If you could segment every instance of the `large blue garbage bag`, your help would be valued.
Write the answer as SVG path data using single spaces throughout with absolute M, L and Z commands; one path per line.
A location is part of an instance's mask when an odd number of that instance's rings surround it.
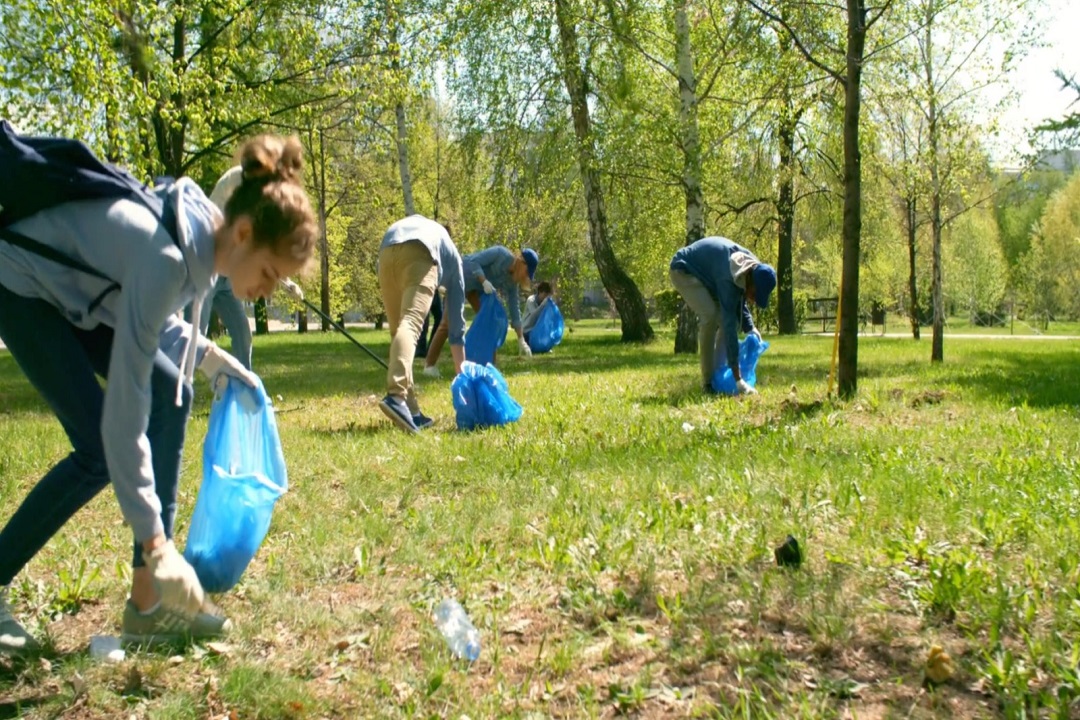
M 549 298 L 544 303 L 538 312 L 538 319 L 529 334 L 528 342 L 533 353 L 547 353 L 560 343 L 564 333 L 565 325 L 563 317 L 557 305 L 553 299 Z
M 483 294 L 480 309 L 477 313 L 465 336 L 465 359 L 482 365 L 494 361 L 496 351 L 504 344 L 508 328 L 507 312 L 495 293 Z
M 228 378 L 227 384 L 212 405 L 204 448 L 204 477 L 193 513 L 184 556 L 193 566 L 205 591 L 217 593 L 227 591 L 235 585 L 256 553 L 268 530 L 274 505 L 288 487 L 287 473 L 272 405 L 261 383 L 257 388 L 251 388 L 236 378 Z
M 485 427 L 501 425 L 517 421 L 522 415 L 522 407 L 510 396 L 507 383 L 501 373 L 492 365 L 481 365 L 467 361 L 462 364 L 462 370 L 451 384 L 452 400 L 456 413 L 457 427 L 462 430 L 470 430 Z
M 769 348 L 769 343 L 758 338 L 755 334 L 748 334 L 739 345 L 739 366 L 742 378 L 752 387 L 756 385 L 756 367 L 759 357 Z M 726 357 L 721 348 L 720 365 L 717 369 L 712 379 L 713 389 L 717 392 L 732 395 L 736 395 L 736 383 L 731 369 L 727 364 Z

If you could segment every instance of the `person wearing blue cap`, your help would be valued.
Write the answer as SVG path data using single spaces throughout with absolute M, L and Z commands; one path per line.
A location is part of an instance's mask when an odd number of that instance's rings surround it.
M 531 358 L 532 352 L 524 338 L 520 313 L 519 288 L 529 288 L 532 282 L 540 259 L 534 249 L 526 248 L 516 254 L 504 246 L 496 245 L 484 250 L 464 256 L 462 262 L 465 281 L 465 295 L 474 311 L 479 311 L 482 294 L 495 293 L 497 289 L 504 295 L 508 309 L 510 324 L 518 338 L 519 353 Z M 449 331 L 448 321 L 445 316 L 430 341 L 423 374 L 433 377 L 439 377 L 437 363 Z
M 761 308 L 767 307 L 770 295 L 777 283 L 775 269 L 763 263 L 748 250 L 726 238 L 714 236 L 704 238 L 680 249 L 671 260 L 669 276 L 672 284 L 699 319 L 699 356 L 704 392 L 712 393 L 711 380 L 717 368 L 716 360 L 720 352 L 725 352 L 728 365 L 732 370 L 739 394 L 757 394 L 741 377 L 738 361 L 738 327 L 740 318 L 743 332 L 760 336 L 747 305 L 749 300 Z

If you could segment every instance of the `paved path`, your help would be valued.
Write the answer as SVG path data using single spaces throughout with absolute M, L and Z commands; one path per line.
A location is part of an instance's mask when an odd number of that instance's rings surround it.
M 1068 335 L 1032 335 L 1028 334 L 1022 335 L 970 333 L 959 333 L 955 334 L 945 333 L 943 339 L 950 340 L 977 339 L 984 340 L 1031 340 L 1038 341 L 1055 340 L 1059 341 L 1080 340 L 1080 336 Z M 863 338 L 872 337 L 880 337 L 901 339 L 905 338 L 910 339 L 911 333 L 887 333 L 883 335 L 879 333 L 860 333 L 859 336 Z M 932 332 L 923 332 L 921 338 L 928 342 L 932 339 Z M 812 333 L 813 335 L 823 337 L 833 337 L 833 332 L 827 333 Z

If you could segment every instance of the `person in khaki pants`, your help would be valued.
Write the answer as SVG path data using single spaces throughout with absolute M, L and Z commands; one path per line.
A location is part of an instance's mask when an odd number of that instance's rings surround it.
M 712 379 L 722 352 L 734 375 L 738 394 L 756 394 L 756 390 L 742 379 L 738 362 L 740 320 L 744 332 L 759 335 L 746 303 L 752 302 L 761 308 L 767 307 L 770 295 L 776 285 L 776 273 L 772 267 L 759 261 L 751 252 L 726 238 L 714 236 L 701 239 L 680 249 L 671 260 L 669 276 L 674 287 L 699 319 L 699 357 L 703 391 L 713 394 Z
M 391 341 L 387 377 L 387 394 L 379 404 L 381 411 L 399 428 L 411 434 L 428 427 L 434 422 L 421 412 L 415 393 L 412 368 L 418 338 L 436 292 L 440 286 L 446 289 L 445 316 L 449 324 L 449 336 L 456 375 L 464 359 L 464 285 L 461 258 L 445 226 L 415 213 L 391 225 L 381 242 L 378 267 L 381 293 L 391 335 Z

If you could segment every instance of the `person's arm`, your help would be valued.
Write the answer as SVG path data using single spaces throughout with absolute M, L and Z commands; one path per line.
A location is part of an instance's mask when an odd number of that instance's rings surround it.
M 465 327 L 464 314 L 465 292 L 461 257 L 453 246 L 444 243 L 440 251 L 440 262 L 442 273 L 442 283 L 446 290 L 445 306 L 442 311 L 448 316 L 449 328 L 449 339 L 452 355 L 455 365 L 455 373 L 459 373 L 461 364 L 464 360 L 464 341 Z
M 721 295 L 719 302 L 721 309 L 721 323 L 724 339 L 724 348 L 728 364 L 732 371 L 734 378 L 737 382 L 742 379 L 738 361 L 739 340 L 738 335 L 738 323 L 739 301 L 736 294 L 739 290 L 733 283 L 721 284 Z
M 116 309 L 116 319 L 102 419 L 102 438 L 108 469 L 121 511 L 133 530 L 137 541 L 157 543 L 164 540 L 160 501 L 156 493 L 149 442 L 146 435 L 151 405 L 150 385 L 154 359 L 160 347 L 178 360 L 191 327 L 171 314 L 172 306 L 186 279 L 186 268 L 179 249 L 171 245 L 148 253 L 146 258 L 129 264 L 131 270 L 125 274 Z
M 505 287 L 505 292 L 509 309 L 509 318 L 510 324 L 515 330 L 520 338 L 522 334 L 522 325 L 520 309 L 520 305 L 519 286 L 511 280 L 508 286 Z
M 754 332 L 755 327 L 752 315 L 747 302 L 743 298 L 740 302 L 740 309 L 742 317 L 742 328 L 744 333 L 748 334 Z

